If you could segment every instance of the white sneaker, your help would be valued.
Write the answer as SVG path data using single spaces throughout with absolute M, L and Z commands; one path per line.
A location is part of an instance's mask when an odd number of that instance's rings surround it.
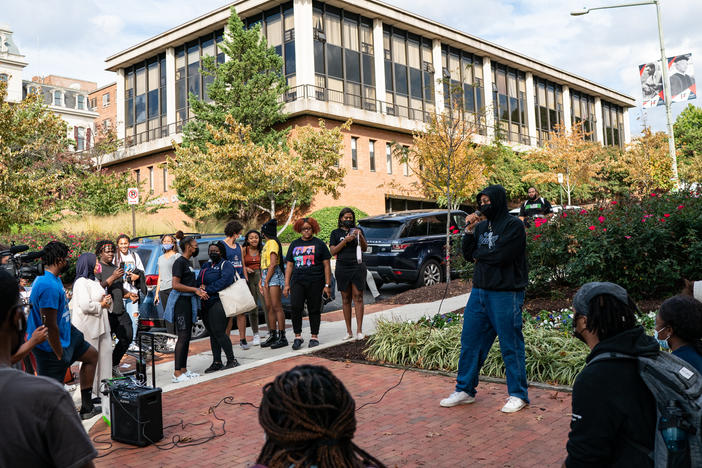
M 365 337 L 366 336 L 362 333 L 358 333 L 356 338 L 358 339 L 356 340 L 363 340 Z
M 527 405 L 525 401 L 517 397 L 510 396 L 507 401 L 505 405 L 500 410 L 505 413 L 511 413 L 519 411 Z
M 200 376 L 200 374 L 192 372 L 189 370 L 187 370 L 184 375 L 186 375 L 188 379 L 195 378 L 196 378 Z
M 456 391 L 446 398 L 440 401 L 440 405 L 443 407 L 451 407 L 456 406 L 462 404 L 467 404 L 474 403 L 475 397 L 471 396 L 465 392 L 461 391 Z
M 172 380 L 173 383 L 181 383 L 186 381 L 190 378 L 187 376 L 188 375 L 184 373 L 177 377 L 176 378 L 175 374 L 173 375 Z
M 260 346 L 261 339 L 260 338 L 259 334 L 254 334 L 252 344 L 255 346 Z
M 349 333 L 347 333 L 344 337 L 343 339 L 344 341 L 353 339 L 353 335 Z

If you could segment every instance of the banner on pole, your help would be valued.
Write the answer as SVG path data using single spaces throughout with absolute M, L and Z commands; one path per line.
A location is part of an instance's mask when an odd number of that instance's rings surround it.
M 696 88 L 691 53 L 689 53 L 668 58 L 667 63 L 671 92 L 671 102 L 682 102 L 696 99 Z M 639 72 L 642 89 L 642 107 L 647 108 L 665 105 L 663 86 L 662 72 L 660 60 L 639 65 Z

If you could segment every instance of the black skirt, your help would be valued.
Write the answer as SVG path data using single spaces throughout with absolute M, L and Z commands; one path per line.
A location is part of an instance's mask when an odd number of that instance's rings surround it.
M 364 291 L 366 284 L 366 267 L 364 263 L 354 263 L 350 264 L 337 262 L 335 272 L 335 277 L 337 284 L 337 289 L 340 291 L 346 291 L 352 284 L 356 286 L 359 291 Z

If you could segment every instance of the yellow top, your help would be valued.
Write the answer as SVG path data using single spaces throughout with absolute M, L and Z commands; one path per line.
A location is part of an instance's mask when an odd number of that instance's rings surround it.
M 267 270 L 271 264 L 270 261 L 271 253 L 275 253 L 280 257 L 280 250 L 278 244 L 275 240 L 268 240 L 265 244 L 262 252 L 261 263 L 261 270 Z

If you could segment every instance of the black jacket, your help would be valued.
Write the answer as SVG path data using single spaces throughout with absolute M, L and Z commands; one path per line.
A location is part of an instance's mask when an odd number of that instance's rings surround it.
M 462 245 L 464 258 L 469 261 L 475 260 L 473 279 L 473 285 L 478 288 L 490 290 L 505 291 L 519 291 L 524 290 L 528 282 L 528 270 L 526 256 L 526 235 L 524 225 L 519 219 L 509 214 L 506 202 L 506 193 L 503 187 L 499 185 L 490 185 L 477 196 L 478 204 L 481 195 L 486 194 L 495 208 L 489 219 L 478 224 L 475 228 L 473 233 L 464 233 Z
M 655 400 L 638 373 L 638 362 L 631 360 L 614 359 L 598 361 L 585 367 L 577 377 L 573 388 L 571 429 L 566 447 L 568 454 L 565 465 L 569 468 L 590 467 L 653 467 L 653 462 L 637 445 L 653 450 L 656 425 L 656 415 Z M 660 347 L 654 338 L 646 335 L 644 329 L 640 326 L 621 333 L 598 343 L 587 357 L 587 363 L 597 355 L 607 352 L 612 352 L 655 357 Z

